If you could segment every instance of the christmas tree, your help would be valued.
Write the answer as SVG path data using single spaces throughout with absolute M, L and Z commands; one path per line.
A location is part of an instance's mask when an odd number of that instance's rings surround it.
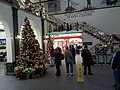
M 21 73 L 23 72 L 29 74 L 33 72 L 34 70 L 36 73 L 36 70 L 38 70 L 37 73 L 38 71 L 46 69 L 45 66 L 43 58 L 43 53 L 41 48 L 40 50 L 40 46 L 38 42 L 35 38 L 37 36 L 35 36 L 32 28 L 31 27 L 29 20 L 26 18 L 24 20 L 24 24 L 23 26 L 21 35 L 22 35 L 20 47 L 20 51 L 18 57 L 17 55 L 16 66 L 17 70 L 14 71 L 18 72 L 16 71 L 21 71 Z M 38 69 L 39 67 L 39 70 Z
M 51 39 L 50 34 L 49 37 L 47 41 L 46 52 L 44 57 L 47 64 L 49 64 L 50 63 L 48 58 L 50 58 L 50 47 L 53 46 L 53 41 Z
M 53 46 L 53 41 L 51 40 L 51 36 L 49 34 L 49 37 L 47 41 L 46 50 L 46 51 L 44 55 L 44 62 L 48 64 L 50 64 L 50 61 L 49 63 L 50 59 L 49 61 L 50 55 L 50 47 Z M 51 33 L 52 31 L 52 25 L 50 23 L 49 26 L 48 33 Z
M 50 50 L 50 46 L 51 48 L 53 46 L 53 42 L 50 35 L 49 36 L 47 43 L 47 52 L 51 51 Z

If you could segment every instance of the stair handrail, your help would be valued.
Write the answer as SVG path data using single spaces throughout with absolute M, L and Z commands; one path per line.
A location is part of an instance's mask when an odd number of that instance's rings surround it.
M 85 22 L 81 23 L 85 26 L 81 27 L 83 29 L 83 31 L 88 31 L 89 33 L 96 35 L 98 37 L 104 40 L 107 42 L 109 41 L 109 39 L 110 39 L 111 35 L 105 34 L 104 32 L 92 26 L 91 26 Z M 100 34 L 99 32 L 101 32 L 103 35 Z M 92 30 L 92 32 L 91 31 Z M 89 28 L 89 29 L 88 29 Z M 93 33 L 92 33 L 93 32 Z M 97 32 L 97 33 L 96 32 Z M 96 34 L 97 34 L 97 35 Z M 105 39 L 104 38 L 105 38 Z

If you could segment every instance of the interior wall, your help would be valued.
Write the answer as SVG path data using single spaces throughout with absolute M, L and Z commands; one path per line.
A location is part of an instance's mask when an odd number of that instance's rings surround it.
M 69 4 L 71 6 L 77 11 L 81 10 L 87 7 L 87 0 L 69 0 L 70 1 Z M 94 8 L 100 8 L 107 7 L 111 7 L 111 5 L 107 5 L 106 2 L 108 0 L 90 0 L 91 2 L 91 7 Z M 65 10 L 68 6 L 68 0 L 59 0 L 61 1 L 61 12 L 65 12 Z M 120 5 L 120 1 L 118 0 L 118 3 L 117 1 L 116 6 L 119 5 Z M 111 1 L 112 1 L 113 0 L 111 0 Z
M 120 20 L 119 15 L 120 17 L 120 7 L 115 7 L 117 8 L 113 8 L 103 9 L 95 10 L 91 16 L 78 17 L 72 18 L 68 18 L 64 15 L 66 14 L 56 15 L 54 16 L 60 19 L 64 20 L 69 23 L 71 22 L 75 22 L 77 21 L 82 22 L 80 21 L 85 21 L 89 24 L 105 32 L 106 33 L 110 34 L 115 33 L 120 33 L 119 26 Z
M 6 39 L 6 36 L 5 31 L 1 31 L 3 32 L 0 32 L 0 39 Z
M 13 23 L 12 14 L 12 10 L 10 6 L 0 3 L 0 20 L 2 21 L 5 31 L 5 35 L 7 36 L 0 36 L 0 37 L 4 37 L 5 40 L 6 38 L 6 44 L 7 58 L 7 62 L 13 62 L 15 59 L 15 57 L 14 54 L 15 56 L 14 51 L 14 47 L 13 32 Z

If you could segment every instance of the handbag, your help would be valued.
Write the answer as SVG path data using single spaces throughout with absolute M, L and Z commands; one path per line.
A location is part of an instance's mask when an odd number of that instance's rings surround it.
M 64 60 L 64 54 L 61 54 L 60 57 L 61 60 Z

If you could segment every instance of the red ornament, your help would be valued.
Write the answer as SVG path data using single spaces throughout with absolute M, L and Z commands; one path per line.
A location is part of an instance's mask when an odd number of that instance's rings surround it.
M 37 36 L 33 35 L 31 36 L 34 38 Z

